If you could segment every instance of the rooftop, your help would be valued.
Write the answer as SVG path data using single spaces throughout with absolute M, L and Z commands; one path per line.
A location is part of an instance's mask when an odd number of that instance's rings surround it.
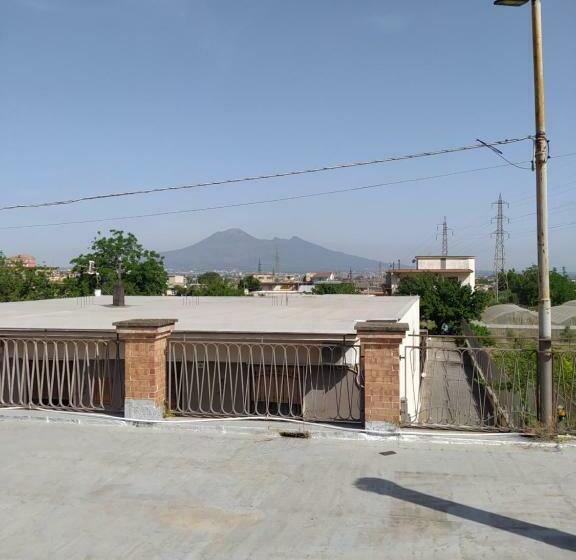
M 171 318 L 177 319 L 176 331 L 235 332 L 337 334 L 353 334 L 356 322 L 369 320 L 400 321 L 404 315 L 418 300 L 416 296 L 380 297 L 361 295 L 282 295 L 268 297 L 211 297 L 189 298 L 187 304 L 184 297 L 126 297 L 126 307 L 112 307 L 112 297 L 106 296 L 88 299 L 88 304 L 76 298 L 20 302 L 0 303 L 0 329 L 21 329 L 112 330 L 115 322 L 131 319 L 154 318 L 158 319 Z
M 476 256 L 464 255 L 425 255 L 423 256 L 417 256 L 414 258 L 419 259 L 472 259 Z
M 396 440 L 281 439 L 273 430 L 241 435 L 173 429 L 2 420 L 0 424 L 0 472 L 3 484 L 0 530 L 3 558 L 14 560 L 77 559 L 173 560 L 204 559 L 348 559 L 463 558 L 550 559 L 573 558 L 576 547 L 576 479 L 570 472 L 576 458 L 574 447 L 516 447 L 504 444 L 403 442 Z
M 389 272 L 394 273 L 399 273 L 403 274 L 408 273 L 428 273 L 439 274 L 462 273 L 469 273 L 474 272 L 470 269 L 458 269 L 454 268 L 438 269 L 427 269 L 405 268 L 400 269 L 396 268 L 397 269 L 390 269 Z

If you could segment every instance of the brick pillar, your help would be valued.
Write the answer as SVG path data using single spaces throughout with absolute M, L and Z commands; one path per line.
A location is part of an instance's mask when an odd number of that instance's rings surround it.
M 167 340 L 173 330 L 177 319 L 134 319 L 114 323 L 120 340 L 124 343 L 125 390 L 124 413 L 125 418 L 140 419 L 162 419 L 165 411 L 166 391 L 166 350 Z
M 376 430 L 395 430 L 400 422 L 401 412 L 400 389 L 400 346 L 410 325 L 384 321 L 365 321 L 356 323 L 356 329 L 361 347 L 361 357 L 364 374 L 364 419 L 366 428 Z

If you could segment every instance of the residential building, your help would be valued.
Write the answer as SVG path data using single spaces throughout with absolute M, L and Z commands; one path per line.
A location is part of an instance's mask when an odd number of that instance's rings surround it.
M 185 275 L 181 274 L 173 274 L 168 277 L 168 287 L 170 288 L 181 287 L 186 287 L 187 285 L 187 278 Z
M 25 254 L 19 254 L 8 258 L 8 260 L 13 263 L 18 263 L 22 264 L 26 268 L 37 268 L 37 262 L 35 257 L 31 255 Z
M 28 403 L 49 407 L 77 410 L 123 413 L 127 418 L 162 419 L 166 411 L 183 416 L 260 416 L 361 424 L 373 429 L 386 429 L 399 424 L 406 415 L 413 417 L 418 403 L 420 383 L 420 351 L 408 352 L 419 340 L 419 297 L 413 296 L 383 298 L 359 295 L 289 295 L 274 298 L 198 297 L 186 303 L 182 298 L 127 296 L 125 306 L 113 306 L 109 295 L 79 303 L 76 298 L 5 303 L 0 303 L 0 349 L 5 353 L 0 365 L 0 386 L 7 387 L 1 402 L 9 407 Z M 35 367 L 18 369 L 17 377 L 8 365 L 25 359 Z M 69 368 L 51 353 L 78 356 Z
M 425 273 L 433 273 L 433 274 L 458 281 L 461 285 L 468 286 L 473 290 L 475 289 L 475 256 L 417 256 L 414 260 L 416 268 L 392 268 L 387 271 L 384 287 L 384 292 L 389 295 L 395 294 L 402 278 Z
M 312 283 L 333 281 L 336 280 L 336 274 L 333 272 L 307 272 L 304 278 L 305 282 L 312 282 Z

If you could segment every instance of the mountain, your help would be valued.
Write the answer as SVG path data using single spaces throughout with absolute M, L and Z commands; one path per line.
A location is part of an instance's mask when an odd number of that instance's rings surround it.
M 181 249 L 164 252 L 165 264 L 168 269 L 179 271 L 239 270 L 245 272 L 256 272 L 260 259 L 263 270 L 272 270 L 275 263 L 275 255 L 278 254 L 279 270 L 285 272 L 334 271 L 347 271 L 351 268 L 355 271 L 374 271 L 378 269 L 379 263 L 373 260 L 327 249 L 295 236 L 289 239 L 275 238 L 271 240 L 256 238 L 239 229 L 229 229 L 214 234 L 197 243 Z

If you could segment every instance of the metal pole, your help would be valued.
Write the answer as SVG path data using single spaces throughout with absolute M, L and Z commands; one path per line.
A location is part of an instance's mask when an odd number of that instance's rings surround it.
M 535 105 L 536 136 L 535 143 L 535 160 L 537 203 L 538 280 L 539 286 L 539 303 L 538 307 L 539 325 L 538 366 L 538 398 L 539 418 L 549 432 L 555 431 L 556 427 L 555 417 L 553 409 L 553 365 L 551 352 L 552 344 L 550 288 L 549 283 L 548 220 L 547 195 L 547 179 L 548 143 L 546 134 L 545 121 L 544 79 L 542 37 L 541 0 L 532 0 L 532 17 Z

